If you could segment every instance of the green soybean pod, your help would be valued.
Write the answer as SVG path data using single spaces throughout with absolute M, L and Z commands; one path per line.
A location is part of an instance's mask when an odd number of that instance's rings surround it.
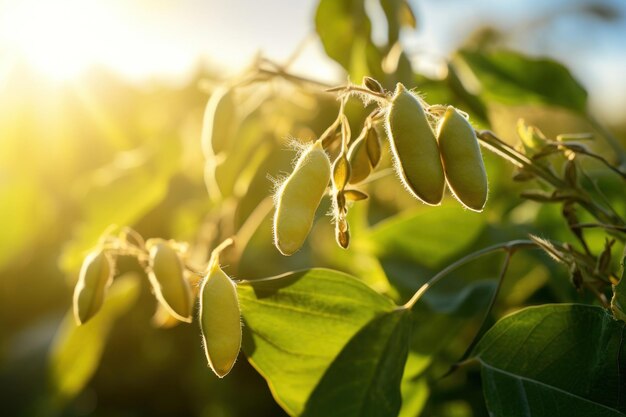
M 381 160 L 382 153 L 380 136 L 378 122 L 369 129 L 367 134 L 366 141 L 366 146 L 368 155 L 372 168 L 376 168 Z
M 317 141 L 301 154 L 292 173 L 280 187 L 276 195 L 276 207 L 273 224 L 275 245 L 282 254 L 288 256 L 299 250 L 306 238 L 312 226 L 316 211 L 326 190 L 330 177 L 331 168 L 329 159 L 322 147 L 321 142 Z
M 191 290 L 184 276 L 184 272 L 183 265 L 178 253 L 166 242 L 158 239 L 155 243 L 148 242 L 149 252 L 149 262 L 148 277 L 153 289 L 154 294 L 160 304 L 167 309 L 169 313 L 177 319 L 184 322 L 191 322 L 191 315 L 193 307 Z
M 73 311 L 75 319 L 78 325 L 84 324 L 99 311 L 103 303 L 106 291 L 112 280 L 113 269 L 112 262 L 108 255 L 102 249 L 89 253 L 82 265 L 78 281 L 75 287 L 73 298 Z
M 205 109 L 201 139 L 202 148 L 206 158 L 211 158 L 227 150 L 232 140 L 237 124 L 236 109 L 233 90 L 225 86 L 220 86 L 213 92 L 208 101 Z
M 447 180 L 449 187 L 457 198 L 465 207 L 478 212 L 482 211 L 486 202 L 488 193 L 488 182 L 485 168 L 475 132 L 470 123 L 454 107 L 449 106 L 446 111 L 438 126 L 438 141 Z
M 367 144 L 367 131 L 364 131 L 354 143 L 350 147 L 348 154 L 348 158 L 351 168 L 351 175 L 349 181 L 350 184 L 355 184 L 360 182 L 367 178 L 371 172 L 372 167 L 368 153 Z
M 222 378 L 230 372 L 236 360 L 241 347 L 242 333 L 240 317 L 240 309 L 235 284 L 223 271 L 215 260 L 211 266 L 209 272 L 203 282 L 200 291 L 200 305 L 199 316 L 204 348 L 209 365 L 218 377 Z
M 386 125 L 396 169 L 407 190 L 414 196 L 425 203 L 431 205 L 437 205 L 441 202 L 445 185 L 445 177 L 436 139 L 419 100 L 400 83 L 398 83 L 387 114 Z

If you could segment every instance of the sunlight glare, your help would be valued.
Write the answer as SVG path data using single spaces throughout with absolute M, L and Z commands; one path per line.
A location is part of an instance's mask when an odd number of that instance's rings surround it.
M 97 50 L 112 44 L 107 41 L 114 27 L 108 25 L 110 20 L 101 2 L 86 0 L 67 0 L 45 1 L 27 0 L 13 2 L 4 8 L 0 17 L 0 45 L 16 56 L 23 59 L 36 70 L 56 81 L 63 81 L 71 79 L 97 61 Z

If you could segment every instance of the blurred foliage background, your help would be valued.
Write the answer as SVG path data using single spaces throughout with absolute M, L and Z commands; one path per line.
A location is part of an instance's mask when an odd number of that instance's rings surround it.
M 282 78 L 240 90 L 242 109 L 251 108 L 239 128 L 232 172 L 225 172 L 220 183 L 225 198 L 213 199 L 207 194 L 200 140 L 204 107 L 213 88 L 227 77 L 219 64 L 200 64 L 183 84 L 144 80 L 139 84 L 104 68 L 92 68 L 66 82 L 51 81 L 24 60 L 14 60 L 3 74 L 0 86 L 0 361 L 0 397 L 5 415 L 123 416 L 146 415 L 233 416 L 284 416 L 261 376 L 241 357 L 230 376 L 220 381 L 207 369 L 196 323 L 165 329 L 151 325 L 156 305 L 138 264 L 124 259 L 118 270 L 139 272 L 120 281 L 119 294 L 91 333 L 78 336 L 70 352 L 59 347 L 69 323 L 64 323 L 81 259 L 110 224 L 132 226 L 144 236 L 169 238 L 192 243 L 200 260 L 220 238 L 239 231 L 260 203 L 265 207 L 247 245 L 229 259 L 227 270 L 237 278 L 252 279 L 319 265 L 351 273 L 398 302 L 404 302 L 425 280 L 457 258 L 479 248 L 532 233 L 564 241 L 575 240 L 561 219 L 560 207 L 523 200 L 518 195 L 525 185 L 511 181 L 513 169 L 490 152 L 484 152 L 492 191 L 484 214 L 463 211 L 451 197 L 437 210 L 420 205 L 406 195 L 392 175 L 369 184 L 370 204 L 351 210 L 353 245 L 347 253 L 335 247 L 330 221 L 318 220 L 304 249 L 292 258 L 282 258 L 271 244 L 268 198 L 273 190 L 267 175 L 277 177 L 289 171 L 294 152 L 287 149 L 290 136 L 309 140 L 322 133 L 336 116 L 337 102 L 319 86 L 295 84 Z M 326 83 L 359 82 L 363 75 L 372 75 L 390 89 L 399 81 L 418 88 L 430 103 L 453 104 L 469 112 L 478 126 L 490 127 L 510 143 L 516 144 L 515 125 L 520 116 L 552 137 L 558 133 L 589 132 L 604 134 L 600 119 L 623 145 L 626 134 L 625 116 L 591 90 L 592 106 L 566 70 L 551 61 L 540 62 L 500 52 L 502 47 L 532 48 L 532 38 L 557 46 L 564 16 L 574 16 L 597 42 L 565 45 L 561 54 L 573 61 L 592 55 L 593 48 L 602 49 L 604 38 L 593 33 L 624 33 L 624 9 L 609 1 L 559 2 L 541 15 L 531 14 L 507 28 L 479 15 L 489 16 L 490 2 L 470 2 L 475 17 L 459 28 L 458 53 L 432 59 L 406 41 L 424 25 L 420 2 L 411 2 L 414 16 L 400 6 L 403 2 L 383 1 L 375 12 L 358 0 L 323 1 L 307 17 L 319 36 L 311 41 L 320 53 L 315 59 L 333 69 L 323 77 Z M 478 371 L 459 372 L 441 381 L 435 378 L 460 356 L 476 331 L 494 288 L 499 264 L 495 261 L 475 263 L 459 271 L 432 291 L 425 306 L 448 331 L 445 335 L 423 334 L 425 340 L 438 340 L 432 352 L 430 396 L 415 409 L 432 416 L 485 416 Z M 571 287 L 566 270 L 549 262 L 541 252 L 517 254 L 490 321 L 522 306 L 550 302 L 590 301 Z M 622 215 L 626 210 L 622 184 L 612 177 L 595 177 Z M 367 113 L 358 102 L 347 108 L 355 132 Z M 593 252 L 601 251 L 605 234 L 593 230 L 587 233 Z M 612 97 L 626 97 L 623 80 L 614 78 Z M 596 139 L 593 149 L 612 159 L 610 146 Z M 384 42 L 374 39 L 383 27 L 388 31 Z M 592 161 L 586 166 L 591 175 L 601 172 Z M 73 371 L 59 378 L 55 366 Z M 316 80 L 315 70 L 299 74 Z M 460 2 L 446 1 L 444 7 L 453 8 Z M 482 85 L 481 91 L 470 88 L 476 81 Z M 523 8 L 532 9 L 536 2 L 525 2 Z

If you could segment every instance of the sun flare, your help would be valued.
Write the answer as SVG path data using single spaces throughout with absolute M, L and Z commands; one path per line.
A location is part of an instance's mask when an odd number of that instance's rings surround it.
M 39 72 L 54 80 L 63 81 L 72 79 L 79 73 L 95 63 L 113 47 L 110 41 L 115 29 L 111 24 L 110 11 L 105 8 L 102 2 L 86 0 L 67 0 L 45 1 L 26 0 L 12 2 L 5 7 L 0 17 L 0 51 L 8 52 L 24 60 Z

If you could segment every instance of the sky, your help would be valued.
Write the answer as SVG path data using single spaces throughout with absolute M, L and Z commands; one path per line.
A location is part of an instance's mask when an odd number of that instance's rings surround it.
M 242 68 L 258 50 L 278 61 L 284 60 L 302 45 L 302 41 L 314 33 L 313 16 L 317 0 L 0 0 L 0 81 L 17 57 L 22 57 L 38 70 L 53 79 L 66 80 L 75 77 L 89 67 L 100 64 L 130 80 L 140 82 L 150 79 L 184 81 L 203 60 L 221 66 L 226 73 Z M 626 0 L 410 0 L 418 16 L 419 31 L 403 33 L 403 43 L 412 53 L 446 57 L 478 26 L 486 23 L 512 31 L 511 46 L 535 55 L 548 55 L 565 62 L 590 91 L 592 104 L 625 108 L 626 101 Z M 339 67 L 325 57 L 319 43 L 314 40 L 306 44 L 295 69 L 326 81 L 343 79 Z M 618 20 L 608 21 L 584 17 L 572 11 L 589 4 L 610 6 L 620 11 Z M 385 32 L 384 25 L 374 24 L 374 37 Z M 368 10 L 376 14 L 376 1 L 368 0 Z M 546 16 L 553 16 L 547 21 L 542 21 Z

